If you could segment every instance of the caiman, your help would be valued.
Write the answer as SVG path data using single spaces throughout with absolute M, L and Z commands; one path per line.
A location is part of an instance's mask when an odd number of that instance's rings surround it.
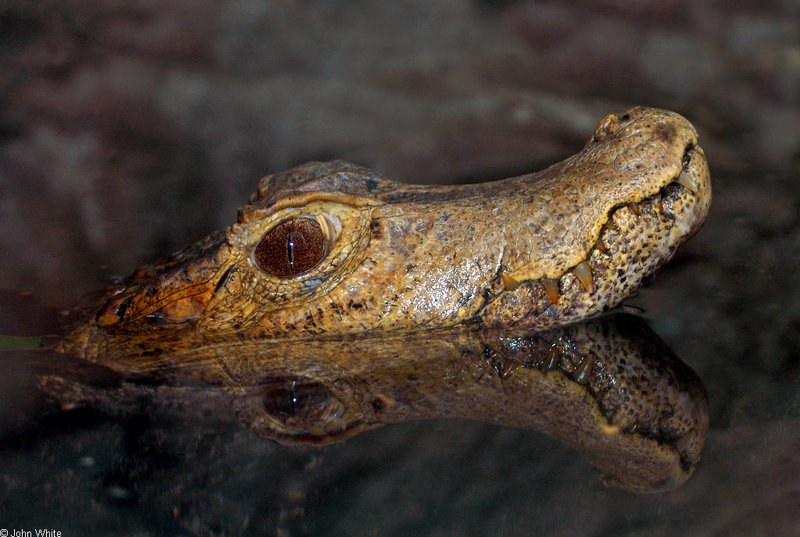
M 542 430 L 580 451 L 615 485 L 640 492 L 671 488 L 686 480 L 699 458 L 708 425 L 707 402 L 701 381 L 659 344 L 643 345 L 629 330 L 601 323 L 578 328 L 572 324 L 611 309 L 634 291 L 699 229 L 708 214 L 711 192 L 708 168 L 694 128 L 678 113 L 636 107 L 622 114 L 605 116 L 581 152 L 540 172 L 490 183 L 455 186 L 404 185 L 346 162 L 310 163 L 263 178 L 236 223 L 163 260 L 141 268 L 119 284 L 85 297 L 71 310 L 64 335 L 45 344 L 55 358 L 37 369 L 37 384 L 66 408 L 85 403 L 116 409 L 149 396 L 148 413 L 157 406 L 205 409 L 212 401 L 230 413 L 231 409 L 258 434 L 291 444 L 332 442 L 386 423 L 437 416 L 453 416 Z
M 307 164 L 263 178 L 233 225 L 162 261 L 140 268 L 122 283 L 84 298 L 72 311 L 70 332 L 57 345 L 58 350 L 112 366 L 118 356 L 148 356 L 244 341 L 285 341 L 352 334 L 368 335 L 420 331 L 466 325 L 541 330 L 567 325 L 610 309 L 630 295 L 700 228 L 708 213 L 711 193 L 708 167 L 693 125 L 675 112 L 639 107 L 605 117 L 581 152 L 542 171 L 495 182 L 454 186 L 426 186 L 395 183 L 365 168 L 339 161 Z
M 708 401 L 701 379 L 677 358 L 640 318 L 615 313 L 557 329 L 521 334 L 513 331 L 465 326 L 410 333 L 333 338 L 233 342 L 156 355 L 117 357 L 113 369 L 70 356 L 37 354 L 33 359 L 38 387 L 58 401 L 62 408 L 87 407 L 125 420 L 127 416 L 146 414 L 151 421 L 169 423 L 170 436 L 196 437 L 196 430 L 226 430 L 234 415 L 257 434 L 289 445 L 334 443 L 386 424 L 437 418 L 461 418 L 543 432 L 573 448 L 601 474 L 606 484 L 639 493 L 669 490 L 687 481 L 700 458 L 708 428 Z

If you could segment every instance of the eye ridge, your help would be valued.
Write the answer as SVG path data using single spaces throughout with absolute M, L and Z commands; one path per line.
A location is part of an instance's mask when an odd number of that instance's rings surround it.
M 327 239 L 325 231 L 316 219 L 305 217 L 299 217 L 285 220 L 266 232 L 256 247 L 254 254 L 256 264 L 266 272 L 279 277 L 290 277 L 307 272 L 319 264 L 327 253 L 326 243 Z

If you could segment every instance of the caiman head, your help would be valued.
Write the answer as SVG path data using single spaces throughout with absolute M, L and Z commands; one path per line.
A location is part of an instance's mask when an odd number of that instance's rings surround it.
M 457 186 L 405 185 L 388 180 L 367 169 L 343 162 L 311 163 L 263 178 L 249 204 L 240 209 L 237 223 L 162 261 L 141 268 L 121 284 L 86 298 L 73 309 L 72 329 L 59 347 L 91 359 L 116 353 L 150 353 L 233 341 L 285 339 L 393 331 L 415 331 L 471 323 L 536 330 L 564 325 L 607 310 L 628 296 L 700 228 L 708 212 L 711 194 L 708 167 L 694 127 L 677 113 L 636 107 L 623 114 L 604 117 L 583 151 L 541 172 L 489 183 Z

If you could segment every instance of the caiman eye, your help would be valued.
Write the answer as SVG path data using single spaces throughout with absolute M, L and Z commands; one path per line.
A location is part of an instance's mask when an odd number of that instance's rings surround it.
M 326 254 L 328 238 L 319 221 L 305 217 L 299 217 L 282 222 L 267 232 L 256 247 L 254 255 L 256 262 L 261 269 L 275 276 L 286 277 L 297 275 L 305 272 L 316 266 Z

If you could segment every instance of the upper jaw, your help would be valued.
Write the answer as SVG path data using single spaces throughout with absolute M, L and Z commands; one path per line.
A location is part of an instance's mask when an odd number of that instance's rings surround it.
M 685 129 L 688 136 L 678 141 L 681 151 L 669 166 L 665 166 L 659 189 L 652 193 L 645 193 L 631 201 L 619 204 L 610 209 L 603 225 L 597 233 L 596 238 L 580 257 L 574 259 L 563 269 L 552 274 L 534 277 L 519 277 L 513 273 L 501 273 L 498 278 L 499 294 L 478 313 L 485 324 L 523 327 L 527 329 L 541 330 L 579 321 L 612 308 L 629 296 L 662 265 L 671 259 L 679 246 L 691 238 L 701 227 L 708 215 L 711 199 L 711 187 L 709 170 L 702 148 L 698 145 L 695 130 Z

